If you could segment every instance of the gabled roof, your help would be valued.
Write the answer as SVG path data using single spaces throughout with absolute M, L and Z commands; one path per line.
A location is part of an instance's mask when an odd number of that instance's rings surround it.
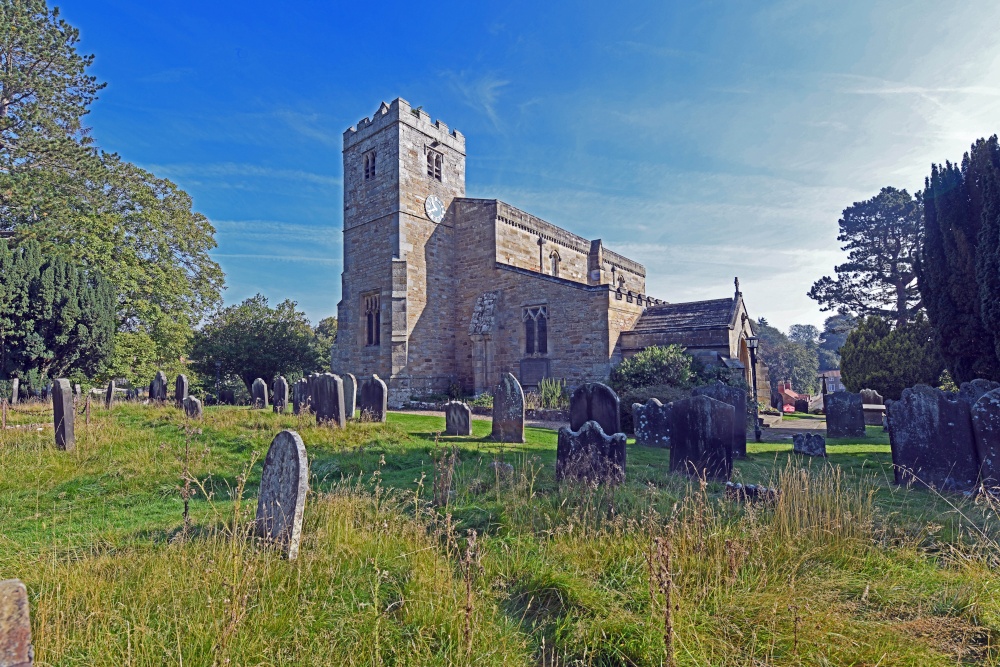
M 736 315 L 735 311 L 737 304 L 733 298 L 726 298 L 713 300 L 683 303 L 666 304 L 648 307 L 633 327 L 633 332 L 660 332 L 684 330 L 729 328 L 733 325 Z

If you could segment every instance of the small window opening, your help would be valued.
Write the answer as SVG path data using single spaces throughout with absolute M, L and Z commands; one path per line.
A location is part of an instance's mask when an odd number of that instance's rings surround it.
M 558 252 L 554 251 L 550 254 L 551 270 L 551 275 L 557 277 L 559 276 L 559 264 L 561 260 Z
M 380 346 L 380 297 L 378 293 L 368 294 L 363 296 L 363 304 L 365 315 L 365 323 L 366 331 L 365 342 L 366 346 Z
M 427 172 L 428 176 L 438 181 L 442 181 L 442 174 L 443 158 L 441 154 L 434 151 L 428 151 L 427 156 Z
M 376 174 L 376 151 L 372 150 L 364 155 L 364 180 L 369 180 L 374 178 Z

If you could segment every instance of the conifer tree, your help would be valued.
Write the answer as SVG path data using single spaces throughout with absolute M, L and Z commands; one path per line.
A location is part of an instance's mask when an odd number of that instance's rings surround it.
M 856 392 L 868 388 L 877 390 L 883 397 L 898 400 L 903 389 L 918 384 L 936 385 L 944 369 L 943 363 L 933 340 L 933 330 L 924 316 L 918 315 L 914 322 L 893 328 L 892 323 L 877 316 L 868 316 L 849 334 L 840 350 L 840 371 L 845 386 L 849 391 Z

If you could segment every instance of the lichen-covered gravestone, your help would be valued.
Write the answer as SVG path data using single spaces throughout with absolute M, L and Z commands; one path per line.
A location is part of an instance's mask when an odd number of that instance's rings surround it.
M 559 428 L 557 444 L 556 478 L 560 480 L 570 477 L 602 483 L 618 484 L 625 480 L 626 449 L 626 437 L 624 433 L 606 434 L 598 422 L 590 420 L 584 423 L 580 429 L 575 431 L 565 427 Z
M 884 400 L 877 390 L 869 389 L 862 389 L 860 393 L 862 398 L 862 403 L 869 405 L 884 405 Z
M 905 484 L 915 481 L 943 490 L 972 490 L 978 486 L 979 468 L 975 447 L 970 406 L 968 402 L 957 395 L 924 385 L 903 389 L 900 400 L 892 401 L 887 408 L 887 420 L 896 484 Z
M 289 392 L 289 388 L 287 380 L 282 376 L 278 376 L 274 381 L 272 386 L 273 394 L 273 410 L 275 413 L 282 414 L 284 413 L 288 404 Z
M 192 396 L 186 396 L 182 403 L 185 414 L 188 418 L 195 419 L 201 419 L 203 416 L 203 408 L 202 403 L 199 399 Z
M 34 652 L 32 641 L 30 618 L 30 607 L 26 587 L 19 579 L 0 580 L 0 667 L 29 667 L 33 664 Z
M 292 393 L 293 395 L 293 410 L 294 414 L 300 414 L 303 410 L 308 409 L 310 395 L 309 382 L 307 378 L 301 378 L 294 384 Z
M 387 413 L 387 398 L 388 392 L 386 384 L 376 374 L 360 383 L 357 394 L 357 402 L 362 421 L 375 422 L 385 422 Z
M 350 373 L 341 374 L 344 390 L 344 399 L 346 416 L 349 420 L 354 419 L 357 408 L 358 381 L 356 377 Z
M 105 407 L 109 409 L 111 408 L 114 402 L 114 396 L 116 388 L 116 384 L 114 380 L 110 380 L 107 387 L 105 394 Z
M 827 437 L 865 437 L 865 423 L 863 406 L 861 394 L 839 391 L 826 395 L 825 400 L 825 406 L 827 430 Z
M 958 393 L 959 397 L 972 405 L 987 393 L 1000 388 L 1000 383 L 983 379 L 975 379 L 961 384 Z
M 519 382 L 509 371 L 503 375 L 495 390 L 493 400 L 491 438 L 496 441 L 521 443 L 525 442 L 524 429 L 525 402 L 523 390 Z
M 175 381 L 175 393 L 174 400 L 177 407 L 183 407 L 184 403 L 184 399 L 188 397 L 189 389 L 189 382 L 187 376 L 183 374 L 179 374 Z
M 704 395 L 731 405 L 734 409 L 734 418 L 732 456 L 740 458 L 745 458 L 747 454 L 747 438 L 746 434 L 747 408 L 747 393 L 741 389 L 729 386 L 719 380 L 712 384 L 696 388 L 692 391 L 692 395 Z
M 729 481 L 732 471 L 732 433 L 735 411 L 731 405 L 706 396 L 696 396 L 671 403 L 671 441 L 669 471 L 695 475 L 716 481 Z
M 985 489 L 995 492 L 1000 486 L 1000 389 L 995 389 L 983 395 L 971 408 L 971 416 L 980 471 L 981 481 Z
M 17 405 L 19 398 L 19 378 L 14 377 L 11 383 L 11 394 L 10 405 Z
M 253 382 L 251 388 L 251 393 L 252 407 L 255 409 L 265 409 L 269 406 L 268 395 L 268 391 L 266 383 L 262 378 L 256 378 Z
M 256 532 L 258 536 L 281 547 L 289 560 L 293 560 L 297 557 L 301 535 L 304 507 L 308 485 L 308 466 L 305 447 L 301 438 L 294 430 L 284 430 L 273 439 L 264 461 L 256 517 Z
M 471 414 L 472 415 L 471 409 L 467 404 L 457 401 L 450 401 L 444 404 L 444 409 L 446 424 L 445 434 L 459 436 L 472 436 Z
M 825 439 L 822 435 L 807 433 L 793 434 L 793 449 L 794 453 L 811 456 L 822 457 L 826 457 L 826 450 Z
M 670 404 L 664 405 L 656 398 L 650 398 L 645 405 L 637 403 L 632 404 L 634 433 L 637 445 L 666 448 L 670 446 Z
M 343 383 L 339 376 L 329 373 L 310 375 L 309 382 L 311 397 L 311 405 L 316 415 L 317 424 L 332 423 L 342 428 L 346 428 L 346 418 L 343 393 Z
M 620 419 L 620 403 L 619 398 L 613 390 L 605 384 L 596 382 L 582 384 L 574 390 L 571 396 L 569 413 L 570 421 L 570 430 L 577 431 L 588 421 L 596 421 L 601 427 L 604 432 L 609 434 L 621 432 Z
M 57 379 L 53 384 L 53 397 L 55 440 L 57 448 L 61 450 L 72 450 L 75 445 L 74 422 L 74 397 L 69 379 Z

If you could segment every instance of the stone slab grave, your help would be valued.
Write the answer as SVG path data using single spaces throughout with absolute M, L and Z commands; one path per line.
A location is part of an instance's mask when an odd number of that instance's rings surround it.
M 669 471 L 704 477 L 711 481 L 729 481 L 732 471 L 732 431 L 735 418 L 735 410 L 731 405 L 706 396 L 696 396 L 671 403 L 671 441 L 669 465 Z
M 865 437 L 865 423 L 863 406 L 861 394 L 841 391 L 825 395 L 825 406 L 827 430 L 827 437 Z
M 445 435 L 458 436 L 472 436 L 472 412 L 470 406 L 462 402 L 456 401 L 450 401 L 444 404 L 445 422 L 446 424 Z
M 266 409 L 269 405 L 267 383 L 261 378 L 256 378 L 253 382 L 251 388 L 251 401 L 253 409 Z
M 300 378 L 293 386 L 292 394 L 293 406 L 293 411 L 295 415 L 300 414 L 303 410 L 307 410 L 309 405 L 309 399 L 310 395 L 309 382 L 307 378 Z
M 202 402 L 197 398 L 188 395 L 183 401 L 182 404 L 186 417 L 193 419 L 202 419 L 203 415 L 203 409 Z
M 282 376 L 278 376 L 274 381 L 272 386 L 273 404 L 273 411 L 279 414 L 283 414 L 287 408 L 289 397 L 289 386 L 287 380 Z
M 492 414 L 492 425 L 491 438 L 495 441 L 521 443 L 525 442 L 524 430 L 525 408 L 524 392 L 519 382 L 510 372 L 503 374 L 494 392 Z
M 645 405 L 637 403 L 632 404 L 634 433 L 637 445 L 666 448 L 670 446 L 670 404 L 665 405 L 655 398 L 650 398 Z
M 72 450 L 75 446 L 74 419 L 75 415 L 74 402 L 74 396 L 69 379 L 57 379 L 53 384 L 53 392 L 52 396 L 55 433 L 55 442 L 58 449 L 63 450 Z
M 793 435 L 793 453 L 819 457 L 826 457 L 826 447 L 825 438 L 821 435 L 813 433 L 798 433 Z
M 624 433 L 606 434 L 597 421 L 589 420 L 583 424 L 578 431 L 563 427 L 559 429 L 557 444 L 556 479 L 561 480 L 568 477 L 602 483 L 619 484 L 625 480 L 626 453 L 626 437 Z
M 807 400 L 803 399 L 798 399 L 794 401 L 794 408 L 795 412 L 804 413 L 808 413 L 809 409 L 809 405 Z
M 188 397 L 189 389 L 189 382 L 187 376 L 184 374 L 179 374 L 175 381 L 175 387 L 174 398 L 175 404 L 179 407 L 183 407 L 184 403 L 184 399 Z
M 110 409 L 114 402 L 114 397 L 116 389 L 116 384 L 114 380 L 110 380 L 108 384 L 105 394 L 105 398 L 104 402 L 106 408 Z
M 975 489 L 978 485 L 979 471 L 969 402 L 957 394 L 922 385 L 903 390 L 900 400 L 892 401 L 887 409 L 887 422 L 896 484 L 919 482 L 940 490 L 964 491 Z
M 358 388 L 358 382 L 356 376 L 350 373 L 345 373 L 341 375 L 344 388 L 344 398 L 346 415 L 349 420 L 354 419 L 357 410 Z
M 33 663 L 34 655 L 30 619 L 30 605 L 26 587 L 19 579 L 0 580 L 0 667 L 30 667 Z
M 311 406 L 316 415 L 317 424 L 334 424 L 342 428 L 346 428 L 346 417 L 343 392 L 343 383 L 339 376 L 329 373 L 311 375 L 309 381 Z
M 733 406 L 734 410 L 734 415 L 732 455 L 738 458 L 745 458 L 747 454 L 747 392 L 741 389 L 729 386 L 719 380 L 712 384 L 696 388 L 692 391 L 692 395 L 701 395 L 716 399 Z
M 11 387 L 11 394 L 10 405 L 17 405 L 19 398 L 19 378 L 12 378 Z
M 388 388 L 378 375 L 373 375 L 360 383 L 357 394 L 357 405 L 360 412 L 360 420 L 368 422 L 386 422 L 387 416 L 387 410 Z
M 619 398 L 613 390 L 603 383 L 594 382 L 583 384 L 574 389 L 571 395 L 569 413 L 570 423 L 569 427 L 571 431 L 577 431 L 588 421 L 596 421 L 607 435 L 622 432 L 620 421 L 620 403 Z
M 261 479 L 255 525 L 257 535 L 270 543 L 278 546 L 290 561 L 297 558 L 301 536 L 304 507 L 308 486 L 308 465 L 305 446 L 299 434 L 292 430 L 283 430 L 274 438 L 265 457 Z
M 971 409 L 971 416 L 981 480 L 983 487 L 988 491 L 996 493 L 1000 488 L 1000 389 L 996 389 L 986 393 L 974 403 Z
M 148 397 L 150 401 L 166 402 L 167 397 L 167 379 L 166 374 L 162 371 L 158 371 L 150 384 Z

